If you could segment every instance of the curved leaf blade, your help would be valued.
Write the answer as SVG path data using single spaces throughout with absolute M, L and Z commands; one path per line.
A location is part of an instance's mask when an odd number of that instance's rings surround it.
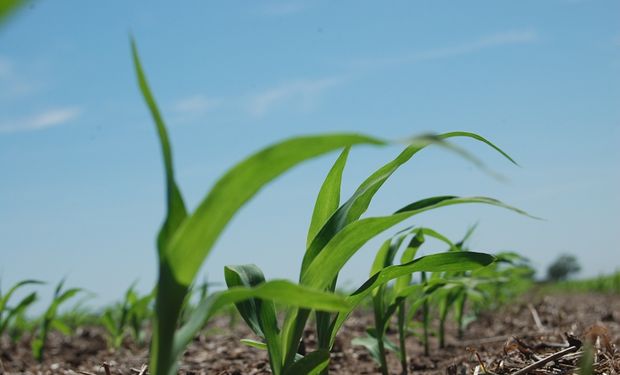
M 416 272 L 458 272 L 471 270 L 486 266 L 492 263 L 495 259 L 492 255 L 484 253 L 470 252 L 447 252 L 421 257 L 405 264 L 389 266 L 380 271 L 367 280 L 365 283 L 346 299 L 352 308 L 349 312 L 341 313 L 336 318 L 332 327 L 332 344 L 337 332 L 353 309 L 376 288 L 396 278 Z
M 338 208 L 340 203 L 341 182 L 344 169 L 350 149 L 348 146 L 342 152 L 330 170 L 320 189 L 314 208 L 307 238 L 307 247 L 310 246 L 311 242 L 321 228 Z
M 529 215 L 525 212 L 494 199 L 485 197 L 470 197 L 440 196 L 425 199 L 415 202 L 399 210 L 394 215 L 379 217 L 365 218 L 352 223 L 335 235 L 309 266 L 306 272 L 302 277 L 302 284 L 318 289 L 325 289 L 344 265 L 363 245 L 378 234 L 415 215 L 433 209 L 457 204 L 474 203 L 481 203 L 505 208 L 524 215 Z
M 226 305 L 240 302 L 252 298 L 259 298 L 287 305 L 324 311 L 348 311 L 350 307 L 343 297 L 333 294 L 319 291 L 283 280 L 272 280 L 252 288 L 242 287 L 235 287 L 227 290 L 214 293 L 204 299 L 192 314 L 188 322 L 177 331 L 174 342 L 175 352 L 178 356 L 194 336 L 204 325 L 213 314 Z
M 436 135 L 425 135 L 407 139 L 408 147 L 394 159 L 377 170 L 362 183 L 350 199 L 338 209 L 317 234 L 306 251 L 302 264 L 302 274 L 317 255 L 331 239 L 337 233 L 350 223 L 360 218 L 367 209 L 372 199 L 376 193 L 387 180 L 397 169 L 408 161 L 417 153 L 429 145 L 438 145 L 455 152 L 470 161 L 483 170 L 487 170 L 483 163 L 465 151 L 447 142 L 447 139 L 455 137 L 466 137 L 482 142 L 494 149 L 514 164 L 517 164 L 509 155 L 487 139 L 475 133 L 460 131 L 455 131 Z
M 42 281 L 31 279 L 23 280 L 13 285 L 4 296 L 0 292 L 0 313 L 4 310 L 9 300 L 14 293 L 20 288 L 26 285 L 31 285 L 44 284 L 44 282 Z
M 189 285 L 220 234 L 238 210 L 267 184 L 299 163 L 337 149 L 360 144 L 383 145 L 385 141 L 367 136 L 355 134 L 335 134 L 327 135 L 298 137 L 286 140 L 261 150 L 239 163 L 220 178 L 194 213 L 183 222 L 172 238 L 166 250 L 166 256 L 176 280 L 183 285 Z
M 319 349 L 319 350 L 312 352 L 300 359 L 295 362 L 289 367 L 284 371 L 283 375 L 296 375 L 300 374 L 317 375 L 328 366 L 329 362 L 329 353 L 327 350 L 323 350 Z
M 155 123 L 162 151 L 165 171 L 166 187 L 167 215 L 158 236 L 158 250 L 161 258 L 163 250 L 169 240 L 187 215 L 187 211 L 180 191 L 174 177 L 174 172 L 171 146 L 165 124 L 161 115 L 154 97 L 150 89 L 145 75 L 142 66 L 135 41 L 132 38 L 131 43 L 132 56 L 140 90 Z

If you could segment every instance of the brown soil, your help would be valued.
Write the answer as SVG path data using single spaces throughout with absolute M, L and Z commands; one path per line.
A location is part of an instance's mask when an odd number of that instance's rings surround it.
M 469 326 L 462 341 L 452 336 L 454 326 L 447 327 L 447 347 L 439 351 L 435 338 L 431 343 L 431 355 L 426 357 L 417 339 L 413 336 L 408 339 L 409 371 L 418 374 L 468 374 L 490 372 L 507 375 L 569 347 L 564 333 L 571 333 L 582 342 L 592 341 L 595 345 L 595 373 L 619 374 L 620 371 L 620 323 L 620 295 L 575 295 L 530 296 L 494 312 L 485 313 Z M 107 348 L 104 332 L 99 327 L 79 329 L 73 337 L 65 337 L 53 332 L 48 343 L 45 361 L 40 365 L 32 359 L 27 338 L 15 345 L 10 343 L 5 336 L 0 343 L 0 374 L 106 374 L 102 363 L 107 363 L 112 374 L 138 374 L 141 366 L 147 363 L 147 351 L 129 343 L 117 351 Z M 203 334 L 195 339 L 183 357 L 180 374 L 215 374 L 222 375 L 271 374 L 265 352 L 244 346 L 238 339 L 254 336 L 241 322 L 230 328 L 229 318 L 222 316 L 213 320 Z M 378 369 L 365 349 L 349 344 L 353 338 L 363 336 L 366 328 L 372 323 L 371 314 L 358 312 L 351 317 L 340 334 L 333 350 L 330 370 L 331 374 L 378 374 Z M 542 374 L 567 374 L 576 373 L 582 348 L 530 373 Z M 388 355 L 391 374 L 400 374 L 400 363 L 394 355 Z M 314 334 L 308 330 L 305 340 L 309 347 L 313 346 Z M 536 314 L 540 318 L 537 326 L 535 319 Z

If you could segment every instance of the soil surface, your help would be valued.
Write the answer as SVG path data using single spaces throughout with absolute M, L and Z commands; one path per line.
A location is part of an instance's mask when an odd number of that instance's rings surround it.
M 526 373 L 541 374 L 567 374 L 578 373 L 579 362 L 584 350 L 581 344 L 592 343 L 594 347 L 594 373 L 620 374 L 620 295 L 588 295 L 580 294 L 543 296 L 529 295 L 497 311 L 485 313 L 469 325 L 462 340 L 455 339 L 455 326 L 447 326 L 447 347 L 441 350 L 437 349 L 437 341 L 432 337 L 430 355 L 425 357 L 419 341 L 413 334 L 408 340 L 409 372 L 417 374 L 481 374 L 485 372 L 509 374 L 532 365 L 539 367 Z M 54 332 L 49 338 L 44 362 L 40 364 L 33 360 L 27 336 L 15 345 L 4 336 L 0 342 L 0 374 L 106 374 L 105 362 L 111 374 L 137 375 L 147 360 L 148 350 L 128 342 L 119 350 L 108 349 L 104 330 L 97 327 L 79 328 L 73 336 L 66 337 Z M 228 317 L 222 316 L 214 319 L 203 333 L 194 340 L 183 357 L 180 374 L 207 374 L 226 375 L 271 374 L 265 352 L 245 346 L 238 341 L 243 338 L 255 338 L 242 321 L 230 322 Z M 371 313 L 356 312 L 348 321 L 339 335 L 331 357 L 330 374 L 378 374 L 379 370 L 364 347 L 350 345 L 353 338 L 364 336 L 366 327 L 372 324 Z M 401 374 L 400 363 L 394 354 L 388 354 L 390 374 Z M 304 336 L 307 348 L 312 348 L 315 343 L 314 333 L 309 329 Z M 559 352 L 560 359 L 544 363 L 546 358 Z M 397 341 L 394 332 L 389 332 L 393 341 Z

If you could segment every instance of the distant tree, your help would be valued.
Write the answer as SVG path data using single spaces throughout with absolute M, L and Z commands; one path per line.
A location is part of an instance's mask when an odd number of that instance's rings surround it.
M 575 256 L 566 254 L 562 254 L 551 264 L 547 270 L 547 276 L 548 280 L 553 281 L 559 281 L 566 280 L 570 276 L 580 271 L 581 268 Z

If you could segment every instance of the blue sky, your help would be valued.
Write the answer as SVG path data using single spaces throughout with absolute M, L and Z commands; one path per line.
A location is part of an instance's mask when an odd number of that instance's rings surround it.
M 497 181 L 456 156 L 437 149 L 427 149 L 395 175 L 377 196 L 367 215 L 387 214 L 416 199 L 443 194 L 492 196 L 547 219 L 539 222 L 495 208 L 468 205 L 448 208 L 414 218 L 409 224 L 430 226 L 456 239 L 473 223 L 480 223 L 471 245 L 481 251 L 516 250 L 528 256 L 541 271 L 562 251 L 578 255 L 585 276 L 614 271 L 620 266 L 617 244 L 619 202 L 620 80 L 620 2 L 587 0 L 430 2 L 310 1 L 235 1 L 222 2 L 98 1 L 40 1 L 23 10 L 0 32 L 0 273 L 3 285 L 28 277 L 54 282 L 67 275 L 69 284 L 81 286 L 97 294 L 99 304 L 115 300 L 134 279 L 146 291 L 155 279 L 154 237 L 163 217 L 163 174 L 155 131 L 135 84 L 129 50 L 129 32 L 135 36 L 153 89 L 170 129 L 179 181 L 190 207 L 196 207 L 218 175 L 249 153 L 282 138 L 306 133 L 356 131 L 394 139 L 425 132 L 460 130 L 478 132 L 507 150 L 522 166 L 517 168 L 486 148 L 467 140 L 458 142 L 509 180 Z M 302 165 L 267 188 L 234 218 L 203 267 L 210 280 L 220 281 L 225 264 L 257 263 L 270 278 L 297 278 L 313 202 L 321 181 L 336 156 L 332 154 Z M 353 150 L 344 176 L 343 195 L 348 197 L 363 178 L 398 153 L 400 148 L 361 148 Z M 371 243 L 350 261 L 340 280 L 352 286 L 366 278 L 377 242 Z

